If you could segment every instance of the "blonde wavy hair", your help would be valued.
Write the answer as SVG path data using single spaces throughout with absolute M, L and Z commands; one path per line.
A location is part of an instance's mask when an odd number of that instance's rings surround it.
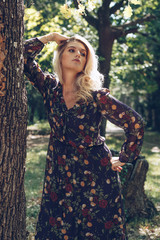
M 78 41 L 82 43 L 85 47 L 87 51 L 87 57 L 85 66 L 82 72 L 77 74 L 76 85 L 76 90 L 77 88 L 76 95 L 76 101 L 82 100 L 86 101 L 93 98 L 92 96 L 92 92 L 96 90 L 99 90 L 102 86 L 103 79 L 103 75 L 98 71 L 98 60 L 97 56 L 96 56 L 93 48 L 89 42 L 84 38 L 78 35 L 74 35 L 76 36 L 70 38 L 62 43 L 62 44 L 58 46 L 54 56 L 53 63 L 55 73 L 57 76 L 61 84 L 63 84 L 62 73 L 61 61 L 62 55 L 68 43 L 74 41 Z

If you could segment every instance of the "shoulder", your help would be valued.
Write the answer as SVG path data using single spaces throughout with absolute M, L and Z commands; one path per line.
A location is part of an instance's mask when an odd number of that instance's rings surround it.
M 93 98 L 97 101 L 99 101 L 100 99 L 100 101 L 104 99 L 102 98 L 104 98 L 110 94 L 110 90 L 107 88 L 102 88 L 93 92 Z
M 53 74 L 45 73 L 45 84 L 48 85 L 49 88 L 53 89 L 57 87 L 58 85 L 58 81 L 55 74 Z

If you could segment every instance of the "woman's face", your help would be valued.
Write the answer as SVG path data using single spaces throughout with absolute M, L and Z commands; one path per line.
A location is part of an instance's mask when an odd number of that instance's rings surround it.
M 73 71 L 73 72 L 78 74 L 79 73 L 83 71 L 86 63 L 87 55 L 87 51 L 85 47 L 81 42 L 77 41 L 73 41 L 68 43 L 62 55 L 61 61 L 62 71 L 65 70 Z

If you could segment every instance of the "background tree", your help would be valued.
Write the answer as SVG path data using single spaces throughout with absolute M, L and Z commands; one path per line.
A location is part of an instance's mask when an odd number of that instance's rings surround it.
M 150 21 L 153 18 L 149 12 L 147 8 L 145 10 L 142 6 L 141 11 L 138 10 L 136 11 L 137 6 L 133 6 L 135 14 L 132 15 L 129 21 L 125 19 L 122 13 L 127 5 L 129 1 L 124 0 L 118 1 L 106 0 L 102 0 L 102 2 L 94 11 L 90 12 L 86 10 L 83 16 L 87 22 L 97 30 L 99 39 L 98 50 L 98 54 L 100 57 L 100 72 L 104 74 L 105 77 L 104 86 L 105 87 L 109 88 L 110 84 L 110 77 L 109 75 L 111 63 L 112 52 L 115 41 L 125 37 L 129 34 L 133 34 L 138 33 L 142 26 L 146 21 Z M 106 121 L 104 120 L 102 124 L 101 133 L 104 137 L 105 135 Z M 78 8 L 79 1 L 73 0 L 74 4 Z M 142 3 L 143 5 L 143 0 Z
M 0 172 L 0 239 L 8 240 L 11 239 L 17 240 L 26 239 L 25 208 L 24 178 L 25 166 L 24 168 L 26 153 L 26 137 L 27 115 L 26 94 L 23 76 L 23 12 L 24 12 L 22 0 L 6 0 L 4 1 L 0 1 L 0 89 L 1 93 L 0 100 Z
M 152 16 L 156 16 L 159 0 L 146 2 L 147 1 L 142 0 L 140 5 L 135 5 L 131 2 L 140 2 L 136 0 L 128 0 L 130 1 L 122 0 L 109 0 L 97 1 L 87 0 L 79 1 L 75 0 L 71 1 L 66 1 L 69 7 L 69 9 L 78 8 L 80 2 L 84 7 L 86 12 L 82 16 L 76 17 L 71 14 L 65 14 L 64 9 L 62 13 L 62 7 L 65 1 L 53 2 L 49 2 L 46 0 L 43 1 L 31 0 L 27 2 L 29 6 L 34 6 L 42 16 L 43 21 L 40 20 L 37 25 L 39 29 L 39 34 L 44 34 L 49 32 L 47 31 L 52 31 L 53 28 L 42 27 L 44 26 L 48 26 L 56 22 L 58 31 L 65 34 L 72 34 L 79 33 L 87 38 L 95 48 L 99 57 L 100 63 L 100 71 L 104 74 L 105 78 L 104 87 L 110 87 L 111 78 L 113 79 L 110 71 L 112 62 L 114 65 L 114 57 L 120 58 L 117 52 L 113 52 L 115 44 L 119 45 L 119 50 L 122 43 L 126 42 L 130 39 L 138 39 L 138 34 L 146 33 L 146 22 L 150 22 L 154 24 L 156 21 Z M 124 10 L 128 5 L 129 2 L 134 12 L 130 18 L 124 18 Z M 134 81 L 134 85 L 139 84 L 136 77 L 135 69 L 134 68 L 132 82 Z M 139 52 L 138 52 L 140 44 L 133 44 L 138 57 Z M 104 121 L 101 134 L 105 135 L 106 122 Z M 94 2 L 94 9 L 89 9 L 88 3 Z M 127 74 L 127 78 L 124 80 L 125 84 L 130 81 Z M 117 59 L 118 64 L 122 63 L 121 59 Z M 146 38 L 141 34 L 141 41 Z M 50 66 L 51 61 L 48 61 L 47 66 Z M 113 78 L 117 78 L 115 74 Z M 43 62 L 43 66 L 45 66 L 44 61 Z M 138 40 L 135 42 L 138 43 Z M 122 83 L 122 79 L 120 79 Z M 136 108 L 138 110 L 137 105 Z
M 112 80 L 111 83 L 111 87 L 118 98 L 127 103 L 136 109 L 145 119 L 147 124 L 146 127 L 153 130 L 160 131 L 160 86 L 159 88 L 160 82 L 159 74 L 160 62 L 160 40 L 159 35 L 160 27 L 160 19 L 159 15 L 160 9 L 160 5 L 158 5 L 155 12 L 156 20 L 150 22 L 146 22 L 143 31 L 139 32 L 136 37 L 130 36 L 126 38 L 122 38 L 115 42 L 113 49 L 113 55 L 110 74 Z

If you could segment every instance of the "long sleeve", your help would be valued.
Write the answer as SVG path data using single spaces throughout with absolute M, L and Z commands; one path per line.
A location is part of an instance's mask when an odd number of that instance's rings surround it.
M 128 106 L 116 99 L 112 96 L 110 95 L 109 90 L 104 88 L 104 89 L 98 91 L 97 94 L 97 98 L 99 109 L 101 113 L 101 115 L 117 126 L 124 129 L 126 139 L 122 146 L 121 150 L 119 154 L 119 158 L 121 162 L 131 162 L 137 158 L 140 152 L 142 145 L 143 141 L 144 129 L 144 122 L 141 116 L 135 111 Z
M 50 74 L 45 74 L 34 59 L 40 52 L 43 49 L 44 45 L 38 38 L 33 38 L 26 41 L 25 40 L 24 49 L 24 72 L 27 77 L 34 86 L 35 87 L 39 90 L 41 94 L 44 94 L 46 86 L 47 87 L 55 87 L 57 83 L 54 75 Z

